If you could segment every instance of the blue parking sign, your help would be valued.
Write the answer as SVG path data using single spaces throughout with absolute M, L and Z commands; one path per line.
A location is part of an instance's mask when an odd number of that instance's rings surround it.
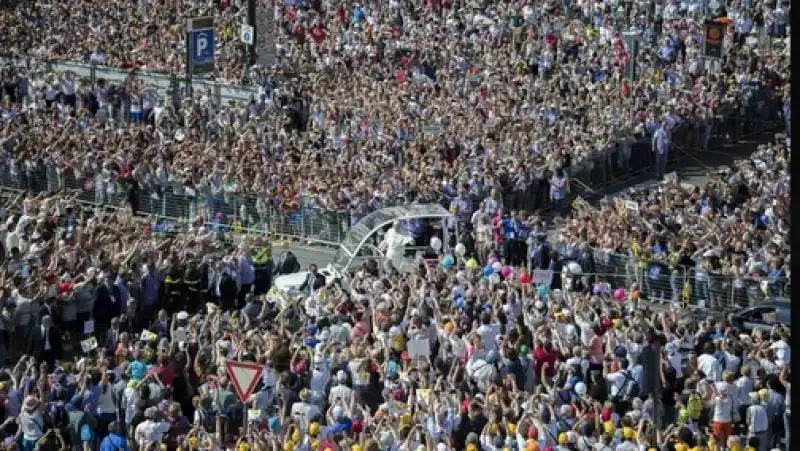
M 188 54 L 188 64 L 192 74 L 200 74 L 213 71 L 214 66 L 215 44 L 215 39 L 213 25 L 213 18 L 199 18 L 190 20 L 190 25 L 187 36 L 189 45 Z

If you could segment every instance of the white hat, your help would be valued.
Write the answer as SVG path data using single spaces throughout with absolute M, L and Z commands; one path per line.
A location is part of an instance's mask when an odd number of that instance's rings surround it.
M 181 311 L 177 313 L 176 318 L 181 321 L 184 320 L 188 319 L 189 315 L 188 312 L 184 311 Z

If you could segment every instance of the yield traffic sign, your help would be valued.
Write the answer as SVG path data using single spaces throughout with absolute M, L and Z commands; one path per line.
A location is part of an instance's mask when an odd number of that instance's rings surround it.
M 229 360 L 225 361 L 227 373 L 233 383 L 241 401 L 246 401 L 253 391 L 262 375 L 263 370 L 263 366 L 258 364 L 241 362 Z

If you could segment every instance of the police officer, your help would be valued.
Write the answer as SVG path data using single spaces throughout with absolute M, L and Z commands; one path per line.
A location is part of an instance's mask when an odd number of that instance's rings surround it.
M 254 294 L 257 295 L 265 293 L 270 289 L 273 267 L 273 263 L 271 253 L 271 248 L 267 240 L 262 237 L 257 237 L 250 253 L 255 269 L 255 273 Z
M 185 309 L 190 315 L 196 313 L 205 303 L 204 288 L 202 285 L 202 270 L 199 263 L 195 260 L 191 260 L 186 262 L 186 269 L 183 277 L 183 281 L 186 291 Z
M 182 270 L 176 255 L 171 260 L 166 272 L 167 275 L 163 283 L 164 296 L 160 298 L 166 301 L 162 308 L 166 310 L 170 315 L 179 311 L 184 310 L 185 296 L 185 287 L 183 281 L 184 272 Z
M 297 272 L 300 270 L 300 265 L 296 257 L 289 249 L 289 245 L 285 245 L 283 251 L 279 255 L 275 265 L 274 274 L 276 275 L 289 274 Z

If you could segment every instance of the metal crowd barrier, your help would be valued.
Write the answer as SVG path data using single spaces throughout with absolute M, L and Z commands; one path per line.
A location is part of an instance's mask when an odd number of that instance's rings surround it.
M 72 72 L 81 79 L 96 80 L 102 78 L 113 84 L 123 84 L 132 77 L 140 80 L 150 87 L 154 88 L 161 95 L 165 95 L 170 90 L 176 87 L 181 88 L 185 85 L 185 76 L 162 71 L 156 71 L 137 69 L 121 69 L 88 63 L 64 61 L 50 61 L 42 60 L 41 62 L 48 71 L 57 73 L 66 72 Z M 238 101 L 247 102 L 251 97 L 257 97 L 260 93 L 260 86 L 232 84 L 198 77 L 193 77 L 192 82 L 192 89 L 196 92 L 209 92 L 213 97 L 217 105 L 227 104 L 228 101 Z M 30 58 L 0 56 L 0 65 L 15 64 L 24 64 L 28 61 L 37 63 L 41 61 Z
M 335 243 L 343 238 L 353 221 L 349 213 L 328 211 L 310 204 L 294 209 L 286 209 L 267 200 L 259 203 L 256 195 L 239 193 L 213 192 L 206 188 L 188 187 L 176 182 L 165 186 L 139 180 L 137 212 L 162 216 L 178 221 L 203 216 L 209 220 L 217 220 L 222 224 L 288 237 Z M 652 169 L 655 163 L 650 138 L 645 136 L 638 138 L 618 138 L 611 146 L 584 160 L 575 159 L 569 170 L 572 192 L 567 195 L 565 205 L 578 195 L 589 198 L 611 184 Z M 691 118 L 679 124 L 672 133 L 670 156 L 673 161 L 680 157 L 679 149 L 706 149 L 727 139 L 742 139 L 749 135 L 774 131 L 782 126 L 778 116 L 777 99 L 772 98 L 762 103 L 761 110 L 747 109 L 743 106 L 705 120 Z M 126 187 L 119 182 L 107 182 L 96 177 L 62 170 L 59 165 L 34 162 L 13 168 L 6 162 L 0 164 L 3 169 L 0 179 L 2 186 L 36 192 L 69 189 L 80 190 L 80 200 L 97 204 L 118 206 L 124 204 L 126 199 Z M 524 192 L 504 193 L 504 203 L 507 209 L 526 211 L 530 212 L 549 207 L 549 180 L 533 180 Z M 58 72 L 73 63 L 59 63 L 49 68 Z M 244 96 L 254 87 L 233 87 Z M 156 77 L 138 72 L 136 76 Z M 109 69 L 92 67 L 95 71 Z M 445 205 L 448 199 L 440 199 Z
M 291 209 L 276 205 L 265 197 L 260 203 L 257 196 L 251 194 L 214 191 L 209 187 L 189 187 L 177 182 L 162 185 L 148 180 L 139 180 L 137 192 L 137 213 L 166 217 L 172 221 L 183 221 L 202 216 L 209 222 L 216 222 L 223 226 L 259 231 L 285 239 L 291 238 L 335 244 L 341 241 L 356 218 L 345 212 L 328 211 L 310 204 Z M 82 174 L 73 168 L 65 170 L 59 164 L 36 161 L 13 164 L 7 160 L 0 163 L 0 186 L 32 192 L 54 192 L 66 189 L 79 192 L 79 200 L 99 205 L 124 206 L 127 202 L 127 183 L 117 179 L 106 179 L 95 174 Z M 581 187 L 587 186 L 600 192 L 604 186 L 639 172 L 651 170 L 654 163 L 650 140 L 646 137 L 629 141 L 617 140 L 612 147 L 579 165 L 570 168 L 573 189 L 566 199 L 567 204 L 577 195 L 589 198 Z M 732 130 L 743 127 L 742 121 L 753 120 L 745 116 L 737 115 L 729 117 L 719 117 L 699 125 L 680 124 L 674 131 L 671 146 L 676 149 L 696 148 L 699 140 L 721 139 Z M 531 182 L 524 192 L 504 193 L 504 203 L 507 209 L 530 212 L 549 207 L 549 181 L 539 179 Z M 763 117 L 759 133 L 779 127 L 778 122 Z M 473 198 L 474 205 L 479 204 L 483 199 Z M 438 199 L 446 206 L 449 199 Z M 673 158 L 680 152 L 674 151 Z
M 722 310 L 755 305 L 766 297 L 789 297 L 791 293 L 791 281 L 786 278 L 754 277 L 713 274 L 710 270 L 694 267 L 673 266 L 661 261 L 643 261 L 628 255 L 593 249 L 595 266 L 590 273 L 583 274 L 591 283 L 606 282 L 614 289 L 619 288 L 630 290 L 634 283 L 638 286 L 642 296 L 651 301 L 679 302 L 688 307 L 702 307 L 715 310 Z
M 260 203 L 255 196 L 232 193 L 213 193 L 174 182 L 167 185 L 139 182 L 136 194 L 136 213 L 164 218 L 172 222 L 186 222 L 201 216 L 208 224 L 221 230 L 231 230 L 235 232 L 268 234 L 280 238 L 301 238 L 320 243 L 339 244 L 349 229 L 351 219 L 349 213 L 335 212 L 309 206 L 289 210 L 271 203 L 266 199 Z M 128 194 L 128 182 L 89 174 L 81 174 L 72 169 L 64 171 L 59 165 L 34 162 L 18 165 L 1 162 L 0 167 L 0 186 L 35 193 L 46 192 L 75 191 L 79 201 L 100 206 L 126 207 L 130 205 Z

